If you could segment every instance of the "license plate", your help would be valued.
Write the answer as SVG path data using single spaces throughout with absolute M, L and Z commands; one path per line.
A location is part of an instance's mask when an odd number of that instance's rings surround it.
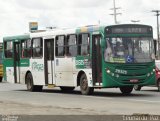
M 130 82 L 135 83 L 139 81 L 136 79 L 131 79 Z

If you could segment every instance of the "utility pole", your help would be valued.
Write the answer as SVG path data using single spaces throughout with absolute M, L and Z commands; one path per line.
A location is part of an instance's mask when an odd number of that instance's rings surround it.
M 117 13 L 117 9 L 118 9 L 122 9 L 119 7 L 117 8 L 116 5 L 115 0 L 113 0 L 113 8 L 110 9 L 113 10 L 113 14 L 109 14 L 111 15 L 115 16 L 114 17 L 115 24 L 118 24 L 117 17 L 117 15 L 121 15 L 123 13 Z
M 159 33 L 160 35 L 159 30 L 159 20 L 160 10 L 153 10 L 151 11 L 157 14 L 154 16 L 157 16 L 157 36 L 158 50 L 158 59 L 160 59 L 160 38 Z

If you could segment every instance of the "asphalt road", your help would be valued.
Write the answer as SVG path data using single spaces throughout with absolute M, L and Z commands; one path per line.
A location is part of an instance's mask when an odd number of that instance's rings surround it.
M 122 95 L 119 89 L 102 89 L 100 90 L 96 89 L 94 94 L 91 96 L 87 96 L 81 95 L 79 88 L 72 92 L 64 93 L 58 88 L 51 89 L 43 88 L 45 89 L 41 92 L 28 92 L 25 85 L 15 84 L 4 83 L 0 83 L 0 114 L 5 115 L 7 114 L 12 115 L 68 115 L 124 115 L 141 114 L 160 115 L 160 92 L 158 92 L 156 87 L 144 87 L 143 86 L 142 91 L 133 91 L 131 95 L 128 96 Z

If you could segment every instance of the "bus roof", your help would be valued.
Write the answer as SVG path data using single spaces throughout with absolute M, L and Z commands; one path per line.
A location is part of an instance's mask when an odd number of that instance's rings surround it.
M 30 33 L 30 37 L 32 38 L 33 37 L 39 37 L 52 36 L 61 35 L 70 34 L 74 34 L 75 33 L 75 29 L 52 29 L 54 30 L 49 30 L 47 31 L 34 33 Z
M 110 25 L 105 27 L 116 27 L 125 26 L 123 27 L 128 26 L 140 26 L 151 27 L 153 26 L 142 24 L 119 24 L 115 25 Z
M 127 26 L 125 27 L 130 26 L 135 26 L 135 27 L 137 26 L 152 27 L 148 25 L 138 24 L 119 24 L 117 25 L 102 26 L 96 25 L 89 25 L 75 28 L 71 29 L 65 28 L 67 29 L 57 29 L 42 31 L 41 32 L 29 33 L 20 35 L 12 36 L 8 36 L 3 38 L 4 41 L 20 40 L 23 40 L 35 37 L 42 37 L 49 36 L 64 35 L 69 34 L 84 33 L 89 33 L 96 32 L 105 31 L 105 28 L 119 27 L 123 26 L 123 27 Z
M 76 30 L 77 33 L 84 33 L 87 32 L 85 33 L 90 32 L 95 32 L 103 30 L 105 27 L 105 26 L 94 25 L 90 25 L 88 26 L 78 27 Z
M 3 38 L 4 41 L 19 40 L 24 40 L 30 38 L 30 35 L 28 34 L 23 34 L 23 35 L 9 36 Z

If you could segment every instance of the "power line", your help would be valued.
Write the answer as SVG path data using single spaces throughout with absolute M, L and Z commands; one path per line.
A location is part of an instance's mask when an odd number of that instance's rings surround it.
M 160 37 L 159 33 L 160 35 L 159 30 L 159 20 L 160 10 L 152 10 L 152 12 L 157 13 L 155 15 L 157 18 L 157 35 L 158 49 L 158 59 L 160 59 Z
M 109 14 L 111 15 L 115 16 L 114 17 L 115 24 L 118 24 L 117 17 L 117 15 L 121 15 L 123 13 L 117 13 L 117 10 L 122 8 L 118 7 L 116 7 L 116 5 L 115 0 L 113 0 L 113 8 L 110 9 L 113 10 L 113 14 Z

